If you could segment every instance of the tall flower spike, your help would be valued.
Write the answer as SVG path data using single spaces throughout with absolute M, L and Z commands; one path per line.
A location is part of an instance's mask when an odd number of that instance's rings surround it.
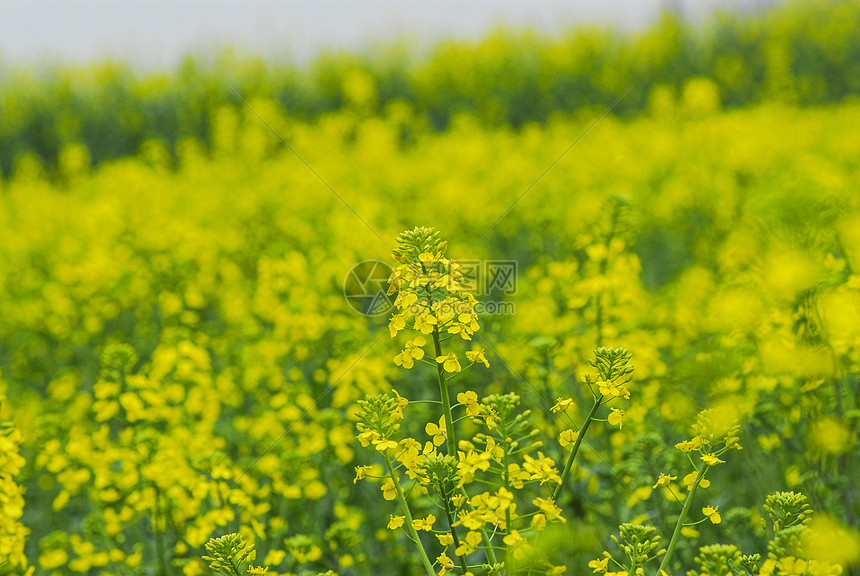
M 399 421 L 403 418 L 403 408 L 408 402 L 395 392 L 398 398 L 393 398 L 386 393 L 368 397 L 364 400 L 358 401 L 358 410 L 356 414 L 358 421 L 356 425 L 358 432 L 357 437 L 361 444 L 366 447 L 372 445 L 379 451 L 384 451 L 398 444 L 392 438 L 400 427 Z
M 426 253 L 435 255 L 438 257 L 443 257 L 447 246 L 447 242 L 442 240 L 438 231 L 431 227 L 417 227 L 413 229 L 402 233 L 397 238 L 398 247 L 393 250 L 393 258 L 399 262 L 406 263 L 418 258 L 422 254 Z
M 423 334 L 455 334 L 467 342 L 480 328 L 475 311 L 476 298 L 464 288 L 464 278 L 459 266 L 445 257 L 447 242 L 441 239 L 437 230 L 430 228 L 417 228 L 403 232 L 397 239 L 398 245 L 392 253 L 399 264 L 393 268 L 389 281 L 388 295 L 397 294 L 394 304 L 397 310 L 392 317 L 388 328 L 393 338 L 401 330 L 410 328 Z M 449 372 L 459 372 L 460 367 L 454 358 L 443 366 Z M 474 360 L 486 364 L 486 359 L 477 354 Z

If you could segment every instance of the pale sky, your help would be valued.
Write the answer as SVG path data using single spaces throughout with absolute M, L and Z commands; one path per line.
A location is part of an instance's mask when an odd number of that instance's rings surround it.
M 696 18 L 718 6 L 730 7 L 769 4 L 779 0 L 437 0 L 429 3 L 406 0 L 301 0 L 140 0 L 0 0 L 0 63 L 30 63 L 56 59 L 78 61 L 98 60 L 110 55 L 148 68 L 173 66 L 189 51 L 202 51 L 229 44 L 241 51 L 288 57 L 300 63 L 307 60 L 324 47 L 356 50 L 371 44 L 406 37 L 422 42 L 447 36 L 478 37 L 497 24 L 534 27 L 552 33 L 580 23 L 610 23 L 625 29 L 647 26 L 666 4 L 681 5 L 686 14 Z

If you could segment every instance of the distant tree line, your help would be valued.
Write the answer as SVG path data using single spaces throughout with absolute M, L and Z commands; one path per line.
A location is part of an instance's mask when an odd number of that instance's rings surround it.
M 221 108 L 243 106 L 238 98 L 271 100 L 282 106 L 286 117 L 307 121 L 338 110 L 370 116 L 405 108 L 428 129 L 444 130 L 455 116 L 465 113 L 486 124 L 518 126 L 547 120 L 552 114 L 603 109 L 629 88 L 613 112 L 626 118 L 683 100 L 685 90 L 694 85 L 713 106 L 732 108 L 775 101 L 798 105 L 834 104 L 860 94 L 860 0 L 791 1 L 758 16 L 718 12 L 705 23 L 694 27 L 668 11 L 645 32 L 623 33 L 600 27 L 579 27 L 553 37 L 529 31 L 496 30 L 479 40 L 445 40 L 420 53 L 413 45 L 397 43 L 363 53 L 323 53 L 306 66 L 240 56 L 225 49 L 212 56 L 189 56 L 172 71 L 143 73 L 122 62 L 108 61 L 83 67 L 63 64 L 37 69 L 22 69 L 0 62 L 0 173 L 9 178 L 21 158 L 35 159 L 49 174 L 56 170 L 61 149 L 68 144 L 83 145 L 92 164 L 137 153 L 144 142 L 157 138 L 172 151 L 182 138 L 192 137 L 209 146 L 213 119 Z

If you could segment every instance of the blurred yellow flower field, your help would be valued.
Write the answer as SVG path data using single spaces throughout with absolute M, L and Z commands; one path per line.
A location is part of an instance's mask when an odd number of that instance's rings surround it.
M 58 149 L 55 170 L 31 153 L 20 154 L 0 188 L 0 392 L 3 397 L 0 438 L 0 573 L 199 575 L 244 559 L 248 573 L 289 574 L 535 574 L 634 573 L 638 567 L 673 574 L 856 574 L 860 564 L 858 451 L 860 362 L 860 103 L 855 99 L 810 108 L 775 99 L 725 111 L 715 82 L 695 77 L 677 91 L 655 88 L 641 113 L 623 118 L 588 108 L 513 127 L 460 110 L 441 131 L 404 101 L 369 110 L 359 96 L 374 87 L 352 80 L 354 99 L 312 118 L 292 117 L 276 98 L 251 97 L 244 106 L 223 106 L 209 118 L 209 142 L 185 134 L 173 148 L 158 138 L 145 139 L 136 154 L 94 164 L 87 146 L 69 141 Z M 350 271 L 364 261 L 380 261 L 392 270 L 392 283 L 360 285 L 370 295 L 381 289 L 382 312 L 352 305 Z M 434 227 L 449 244 L 405 238 L 418 227 Z M 509 424 L 524 439 L 514 447 L 500 430 Z M 615 533 L 628 552 L 611 555 Z M 222 550 L 247 549 L 232 560 Z

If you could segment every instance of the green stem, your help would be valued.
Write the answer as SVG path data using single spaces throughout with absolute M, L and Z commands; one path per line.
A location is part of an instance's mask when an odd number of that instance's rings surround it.
M 447 447 L 449 455 L 456 457 L 456 449 L 457 445 L 454 428 L 446 375 L 442 364 L 437 362 L 437 370 L 446 429 Z M 435 352 L 437 358 L 443 355 L 441 349 L 441 345 L 438 327 L 434 326 L 433 337 Z
M 450 507 L 448 499 L 444 497 L 445 492 L 440 485 L 439 493 L 443 496 L 444 507 L 449 525 L 449 529 L 452 537 L 455 548 L 455 556 L 456 554 L 456 549 L 460 546 L 458 537 L 454 525 L 455 522 Z M 468 571 L 468 567 L 463 556 L 458 556 L 464 574 Z
M 412 524 L 413 519 L 407 502 L 400 486 L 399 480 L 388 455 L 384 454 L 385 460 L 390 477 L 393 481 L 398 502 L 404 514 L 406 523 L 412 539 L 418 550 L 428 576 L 436 576 L 433 566 L 428 557 L 424 549 L 419 536 Z
M 708 463 L 702 462 L 697 472 L 696 479 L 691 487 L 681 512 L 678 519 L 666 553 L 663 557 L 657 575 L 659 576 L 668 565 L 678 541 L 683 526 L 692 504 L 693 498 L 705 474 L 709 467 Z
M 437 363 L 437 371 L 439 382 L 442 405 L 446 428 L 446 433 L 448 454 L 456 457 L 457 453 L 456 449 L 457 443 L 452 415 L 451 406 L 447 384 L 447 379 L 444 371 L 443 364 Z M 489 562 L 493 564 L 496 563 L 496 557 L 490 541 L 489 536 L 485 528 L 481 528 L 480 530 Z M 436 357 L 442 356 L 441 342 L 438 327 L 434 325 L 433 336 L 434 348 Z M 471 508 L 469 501 L 469 497 L 464 488 L 460 487 L 460 492 L 466 499 L 467 506 Z
M 581 444 L 591 423 L 594 418 L 597 411 L 603 401 L 603 396 L 597 396 L 593 405 L 589 412 L 570 453 L 567 459 L 564 470 L 561 477 L 561 481 L 552 494 L 552 499 L 557 502 L 560 493 L 568 477 Z
M 505 557 L 506 573 L 511 576 L 515 575 L 515 566 L 512 546 L 506 545 L 506 553 Z M 509 454 L 506 448 L 503 458 L 503 476 L 504 486 L 507 491 L 511 492 L 509 472 Z M 511 535 L 512 527 L 512 523 L 510 505 L 505 510 L 506 533 Z M 507 430 L 503 430 L 503 437 L 508 438 Z

